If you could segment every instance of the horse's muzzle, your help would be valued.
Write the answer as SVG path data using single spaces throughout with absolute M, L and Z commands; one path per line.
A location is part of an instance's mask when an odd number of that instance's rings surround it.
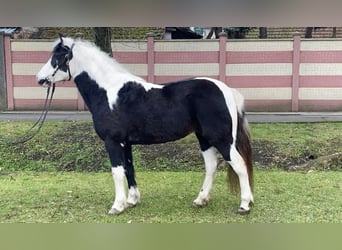
M 38 83 L 43 86 L 50 86 L 52 82 L 51 81 L 51 80 L 47 78 L 43 78 L 43 79 L 38 80 Z

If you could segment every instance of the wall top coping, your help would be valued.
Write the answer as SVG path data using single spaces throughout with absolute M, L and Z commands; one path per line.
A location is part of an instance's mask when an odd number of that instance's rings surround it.
M 228 42 L 260 42 L 289 41 L 293 41 L 293 38 L 284 38 L 282 39 L 227 39 Z M 217 42 L 221 39 L 183 39 L 165 40 L 161 40 L 157 39 L 154 41 L 159 42 L 163 42 L 167 43 L 174 42 Z M 36 43 L 43 42 L 53 42 L 58 38 L 54 39 L 19 39 L 11 38 L 10 40 L 14 42 L 38 42 Z M 342 41 L 342 38 L 301 38 L 301 41 L 310 41 L 314 42 L 325 41 Z M 112 42 L 147 42 L 147 39 L 114 39 L 116 40 L 112 40 Z M 6 33 L 5 36 L 7 36 Z

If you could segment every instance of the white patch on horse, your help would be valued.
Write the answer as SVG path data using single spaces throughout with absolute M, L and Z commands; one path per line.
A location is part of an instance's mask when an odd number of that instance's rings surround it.
M 249 181 L 247 169 L 245 162 L 235 147 L 231 147 L 230 153 L 231 159 L 231 161 L 229 161 L 230 166 L 231 165 L 235 172 L 238 176 L 240 185 L 241 195 L 241 203 L 240 208 L 242 208 L 246 211 L 250 210 L 249 204 L 254 201 L 254 200 L 249 183 Z
M 125 182 L 125 171 L 123 167 L 124 166 L 118 166 L 116 167 L 112 167 L 112 173 L 115 189 L 115 200 L 112 207 L 108 213 L 111 214 L 117 214 L 122 213 L 126 206 L 126 201 Z
M 233 88 L 230 88 L 233 93 L 237 108 L 240 115 L 243 115 L 244 105 L 244 98 L 242 94 L 237 90 Z
M 74 78 L 83 72 L 87 72 L 91 79 L 96 80 L 96 82 L 100 87 L 106 91 L 109 106 L 112 110 L 118 97 L 118 93 L 125 83 L 132 81 L 142 85 L 145 89 L 147 91 L 153 88 L 161 88 L 164 86 L 146 82 L 145 80 L 132 74 L 121 66 L 115 59 L 110 57 L 105 53 L 99 50 L 96 46 L 89 42 L 83 41 L 75 41 L 73 58 L 70 62 L 70 69 L 71 73 Z M 67 45 L 71 43 L 72 39 L 68 38 L 63 38 L 64 43 Z M 78 68 L 78 65 L 82 65 L 82 68 Z
M 217 167 L 218 162 L 217 159 L 217 152 L 216 148 L 212 147 L 202 152 L 202 155 L 204 160 L 206 172 L 205 178 L 200 192 L 197 198 L 194 200 L 193 205 L 194 206 L 198 207 L 202 207 L 208 204 L 210 197 L 210 192 L 212 188 Z
M 127 205 L 127 207 L 133 207 L 137 204 L 140 203 L 140 193 L 137 187 L 131 186 L 128 192 Z

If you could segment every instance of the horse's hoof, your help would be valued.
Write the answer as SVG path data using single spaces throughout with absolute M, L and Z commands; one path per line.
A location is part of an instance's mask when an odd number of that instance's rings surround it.
M 121 214 L 124 210 L 120 211 L 114 208 L 111 208 L 108 213 L 110 215 L 117 215 Z
M 236 213 L 240 215 L 248 215 L 250 212 L 250 210 L 247 210 L 241 207 L 237 210 L 237 212 Z
M 202 208 L 203 206 L 198 204 L 194 202 L 191 204 L 192 208 Z
M 206 207 L 208 203 L 206 202 L 202 204 L 200 204 L 193 202 L 192 205 L 193 208 L 202 208 Z
M 130 203 L 127 202 L 126 205 L 127 208 L 132 208 L 136 206 L 138 204 Z

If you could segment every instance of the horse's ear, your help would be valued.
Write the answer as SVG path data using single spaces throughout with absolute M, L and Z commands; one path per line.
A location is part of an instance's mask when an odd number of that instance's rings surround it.
M 63 44 L 63 34 L 61 33 L 59 33 L 60 42 Z

